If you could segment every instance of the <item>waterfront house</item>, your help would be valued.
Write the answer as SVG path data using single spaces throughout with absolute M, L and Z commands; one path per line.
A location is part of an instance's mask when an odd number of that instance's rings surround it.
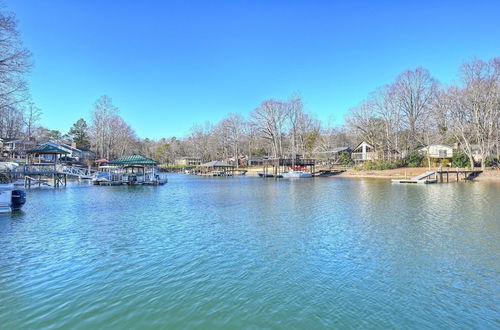
M 47 145 L 64 150 L 67 152 L 65 159 L 70 162 L 85 163 L 88 165 L 92 164 L 96 158 L 96 154 L 91 150 L 87 148 L 79 147 L 75 143 L 69 144 L 58 143 L 50 141 L 48 141 L 41 144 L 42 145 Z
M 445 144 L 431 144 L 433 145 L 424 146 L 419 148 L 418 151 L 423 155 L 427 157 L 429 157 L 433 159 L 451 159 L 453 155 L 453 147 Z
M 32 149 L 36 146 L 36 142 L 34 138 L 25 139 L 15 138 L 7 138 L 3 137 L 5 138 L 0 138 L 0 157 L 9 158 L 13 159 L 16 158 L 26 158 L 26 150 Z
M 271 156 L 263 155 L 248 155 L 250 156 L 246 156 L 242 157 L 240 166 L 245 167 L 245 166 L 249 167 L 256 166 L 263 166 L 265 161 L 266 160 L 270 158 L 271 158 Z
M 175 165 L 182 166 L 196 166 L 201 165 L 202 161 L 201 158 L 197 157 L 184 157 L 177 159 L 174 161 Z
M 339 159 L 342 154 L 347 153 L 351 158 L 352 150 L 350 147 L 334 147 L 336 148 L 331 148 L 326 150 L 313 152 L 313 154 L 318 164 L 327 165 L 335 165 L 340 163 Z
M 352 159 L 356 162 L 359 162 L 372 161 L 377 159 L 377 154 L 374 147 L 370 144 L 365 141 L 363 141 L 355 147 L 352 151 L 351 155 Z

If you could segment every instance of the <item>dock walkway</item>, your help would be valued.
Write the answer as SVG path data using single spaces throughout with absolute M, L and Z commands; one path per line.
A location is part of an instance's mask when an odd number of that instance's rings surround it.
M 47 183 L 48 179 L 52 179 L 54 183 L 54 187 L 61 185 L 66 185 L 67 179 L 69 177 L 76 178 L 80 180 L 86 180 L 95 178 L 102 172 L 86 168 L 60 164 L 31 164 L 29 165 L 24 165 L 9 171 L 6 173 L 13 179 L 17 179 L 24 180 L 24 186 L 29 187 L 32 185 L 39 185 Z
M 479 170 L 458 170 L 460 169 L 452 170 L 441 170 L 429 171 L 424 173 L 420 175 L 413 177 L 409 179 L 393 179 L 392 181 L 393 183 L 412 184 L 423 184 L 446 183 L 450 182 L 450 173 L 454 177 L 456 177 L 456 182 L 460 181 L 460 175 L 463 174 L 464 175 L 463 180 L 471 180 L 478 176 L 483 171 Z M 433 175 L 434 179 L 430 179 Z

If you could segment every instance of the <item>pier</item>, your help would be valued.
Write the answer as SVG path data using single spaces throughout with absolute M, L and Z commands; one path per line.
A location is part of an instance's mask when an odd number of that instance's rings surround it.
M 392 182 L 394 183 L 411 184 L 429 184 L 440 183 L 459 182 L 460 179 L 465 180 L 472 180 L 478 176 L 483 170 L 463 170 L 459 169 L 451 170 L 444 170 L 440 169 L 435 171 L 429 171 L 417 176 L 407 179 L 393 179 Z
M 87 168 L 73 166 L 62 164 L 60 160 L 61 156 L 68 154 L 68 152 L 55 146 L 47 145 L 42 145 L 26 151 L 27 155 L 26 163 L 16 168 L 6 172 L 10 179 L 20 184 L 20 181 L 27 188 L 34 186 L 50 185 L 48 181 L 52 181 L 53 187 L 66 186 L 68 178 L 85 179 L 91 179 L 97 176 L 99 171 Z
M 263 162 L 263 177 L 277 177 L 291 169 L 296 170 L 302 170 L 307 171 L 311 173 L 315 173 L 315 159 L 288 158 L 275 158 L 273 159 L 265 159 Z

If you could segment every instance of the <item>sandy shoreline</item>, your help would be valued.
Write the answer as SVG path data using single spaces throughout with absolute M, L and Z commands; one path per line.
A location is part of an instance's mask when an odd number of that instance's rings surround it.
M 388 170 L 354 170 L 350 169 L 333 177 L 356 178 L 367 178 L 390 179 L 399 179 L 410 178 L 424 173 L 430 170 L 427 168 L 407 168 L 400 168 Z M 485 182 L 500 182 L 500 170 L 496 169 L 488 169 L 479 175 L 474 181 Z M 252 168 L 248 169 L 247 176 L 258 176 L 258 173 L 263 171 L 262 168 Z
M 392 179 L 399 179 L 410 178 L 419 175 L 428 171 L 428 168 L 397 168 L 399 169 L 387 170 L 376 170 L 362 171 L 348 170 L 345 172 L 338 175 L 338 177 L 359 178 L 369 178 Z M 487 169 L 487 170 L 479 175 L 474 181 L 485 182 L 500 182 L 500 170 Z

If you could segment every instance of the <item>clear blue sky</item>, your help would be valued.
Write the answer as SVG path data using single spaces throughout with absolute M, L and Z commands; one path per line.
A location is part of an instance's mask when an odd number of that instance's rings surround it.
M 6 0 L 7 7 L 17 15 L 25 45 L 33 52 L 35 65 L 29 78 L 33 100 L 44 112 L 42 125 L 65 132 L 80 117 L 87 118 L 94 102 L 101 94 L 108 94 L 120 109 L 123 117 L 133 126 L 140 137 L 156 138 L 185 135 L 193 124 L 219 120 L 230 112 L 247 114 L 266 98 L 286 98 L 295 91 L 301 94 L 307 109 L 324 121 L 334 116 L 339 124 L 347 110 L 358 103 L 377 87 L 390 82 L 403 70 L 420 66 L 428 68 L 435 77 L 444 83 L 452 82 L 462 61 L 474 56 L 486 59 L 500 55 L 500 1 L 323 1 L 128 1 Z

